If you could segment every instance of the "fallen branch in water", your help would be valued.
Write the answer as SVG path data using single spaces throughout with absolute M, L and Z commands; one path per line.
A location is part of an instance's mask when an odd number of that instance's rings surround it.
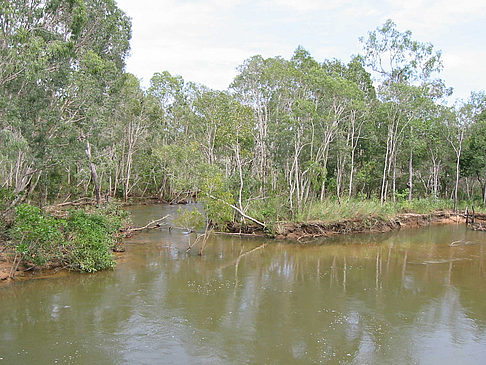
M 453 247 L 461 245 L 472 245 L 477 244 L 477 243 L 469 241 L 461 240 L 457 240 L 459 241 L 455 241 L 449 244 L 450 247 Z
M 266 228 L 266 224 L 262 222 L 261 222 L 254 218 L 245 214 L 242 210 L 231 204 L 225 201 L 214 196 L 209 194 L 208 196 L 213 199 L 216 200 L 217 200 L 227 205 L 236 211 L 243 217 L 263 227 L 264 228 Z
M 242 257 L 243 258 L 245 256 L 250 254 L 256 251 L 265 247 L 265 244 L 263 244 L 261 245 L 256 247 L 239 255 L 237 259 L 236 264 L 238 264 Z
M 135 232 L 142 231 L 146 229 L 152 229 L 158 227 L 158 223 L 164 220 L 170 216 L 171 215 L 167 215 L 163 217 L 152 221 L 146 225 L 142 227 L 128 228 L 125 232 L 129 234 Z M 151 225 L 155 225 L 154 227 L 150 227 Z
M 213 232 L 214 228 L 207 225 L 204 233 L 202 234 L 198 234 L 197 233 L 195 241 L 191 244 L 191 242 L 186 250 L 186 253 L 190 251 L 200 240 L 202 240 L 201 247 L 199 253 L 200 256 L 202 256 L 203 251 L 206 247 L 207 241 L 212 232 Z

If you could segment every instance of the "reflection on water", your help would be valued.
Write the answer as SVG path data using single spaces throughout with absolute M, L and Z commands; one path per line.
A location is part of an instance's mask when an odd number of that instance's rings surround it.
M 349 364 L 486 364 L 486 271 L 484 266 L 486 233 L 466 231 L 463 226 L 449 225 L 382 235 L 358 235 L 318 241 L 307 245 L 280 243 L 270 240 L 215 236 L 208 245 L 203 257 L 184 253 L 190 238 L 177 231 L 151 231 L 139 235 L 128 242 L 127 252 L 115 271 L 90 275 L 74 274 L 64 277 L 23 282 L 0 289 L 0 364 L 220 364 L 224 363 L 281 364 L 338 363 Z M 141 224 L 178 209 L 165 206 L 133 207 L 135 224 Z M 450 242 L 466 240 L 471 244 L 450 247 Z

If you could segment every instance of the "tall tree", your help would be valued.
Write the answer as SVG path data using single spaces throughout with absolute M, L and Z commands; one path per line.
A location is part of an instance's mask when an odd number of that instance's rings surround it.
M 431 43 L 421 43 L 412 39 L 411 31 L 399 32 L 392 20 L 387 20 L 384 25 L 369 33 L 367 39 L 361 38 L 364 47 L 366 63 L 375 71 L 382 83 L 378 90 L 379 99 L 384 103 L 387 127 L 386 149 L 384 162 L 380 197 L 382 204 L 386 201 L 390 186 L 395 199 L 397 159 L 400 145 L 403 140 L 405 132 L 414 117 L 410 112 L 414 109 L 410 104 L 414 99 L 415 88 L 411 87 L 413 83 L 419 83 L 428 82 L 434 72 L 439 71 L 442 67 L 440 52 L 435 52 Z

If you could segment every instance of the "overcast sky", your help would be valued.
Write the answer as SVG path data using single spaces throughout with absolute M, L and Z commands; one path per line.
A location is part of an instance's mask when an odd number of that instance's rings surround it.
M 118 0 L 118 4 L 132 19 L 132 29 L 131 54 L 127 62 L 127 70 L 143 80 L 143 84 L 147 85 L 153 73 L 166 70 L 175 75 L 180 75 L 187 81 L 198 82 L 215 89 L 226 89 L 236 74 L 236 67 L 249 57 L 259 54 L 265 57 L 281 56 L 288 59 L 298 45 L 302 45 L 318 61 L 331 58 L 337 58 L 347 62 L 353 54 L 361 52 L 359 38 L 391 18 L 400 31 L 411 30 L 415 39 L 422 42 L 430 42 L 443 53 L 444 70 L 441 74 L 447 85 L 454 87 L 454 98 L 467 98 L 471 91 L 486 90 L 486 0 L 366 0 L 360 1 L 342 0 Z

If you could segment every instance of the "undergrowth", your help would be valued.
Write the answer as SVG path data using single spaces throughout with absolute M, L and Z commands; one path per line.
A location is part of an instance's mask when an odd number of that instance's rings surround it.
M 27 204 L 22 204 L 16 208 L 15 217 L 13 224 L 8 231 L 9 244 L 16 258 L 29 266 L 42 266 L 50 264 L 57 264 L 76 271 L 91 272 L 113 268 L 115 264 L 112 249 L 118 237 L 119 232 L 128 216 L 128 212 L 122 211 L 117 205 L 110 205 L 90 211 L 79 209 L 69 211 L 66 218 L 57 218 L 43 211 L 37 207 Z
M 300 209 L 291 210 L 287 203 L 282 203 L 282 200 L 277 198 L 270 198 L 268 199 L 251 202 L 247 210 L 247 214 L 253 217 L 269 224 L 280 221 L 302 222 L 317 221 L 328 223 L 344 220 L 357 219 L 364 219 L 370 217 L 376 217 L 384 219 L 391 219 L 399 214 L 407 213 L 428 214 L 439 211 L 445 211 L 452 210 L 454 205 L 452 200 L 436 199 L 430 198 L 414 199 L 411 201 L 404 199 L 394 202 L 388 202 L 382 205 L 378 199 L 362 199 L 356 198 L 339 202 L 337 199 L 327 199 L 322 202 L 318 201 L 311 202 L 307 204 Z M 470 210 L 474 202 L 461 202 L 458 209 L 463 210 L 468 206 Z M 486 208 L 477 203 L 475 207 L 476 212 L 481 212 L 486 210 Z

